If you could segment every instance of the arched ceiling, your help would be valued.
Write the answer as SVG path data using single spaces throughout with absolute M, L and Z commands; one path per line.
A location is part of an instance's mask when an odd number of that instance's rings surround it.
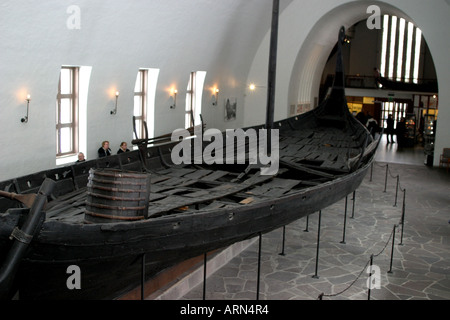
M 372 14 L 367 12 L 368 3 L 359 1 L 345 4 L 335 8 L 326 14 L 314 25 L 303 44 L 297 58 L 295 70 L 292 74 L 292 77 L 290 86 L 291 90 L 289 94 L 290 101 L 314 101 L 314 96 L 317 96 L 322 72 L 328 57 L 337 40 L 337 32 L 333 33 L 329 30 L 338 30 L 341 25 L 347 29 L 356 23 L 366 19 Z M 381 9 L 381 14 L 395 15 L 411 22 L 415 23 L 411 18 L 399 9 L 387 3 L 378 1 L 375 1 L 370 5 L 375 4 Z
M 54 131 L 55 101 L 59 72 L 62 65 L 92 66 L 88 97 L 87 152 L 89 157 L 95 154 L 100 140 L 109 139 L 113 144 L 132 138 L 131 122 L 134 82 L 139 67 L 160 69 L 155 96 L 156 115 L 155 134 L 167 133 L 184 125 L 184 102 L 175 109 L 168 108 L 166 88 L 173 84 L 178 85 L 180 97 L 186 89 L 189 73 L 193 71 L 207 71 L 205 89 L 218 83 L 221 97 L 238 97 L 239 101 L 237 120 L 232 123 L 224 123 L 222 110 L 209 106 L 202 112 L 209 126 L 221 129 L 231 126 L 251 125 L 247 121 L 263 123 L 266 100 L 264 95 L 248 96 L 244 85 L 255 78 L 262 83 L 267 81 L 268 40 L 273 0 L 88 0 L 68 1 L 2 0 L 0 4 L 0 66 L 2 86 L 0 93 L 0 135 L 15 138 L 5 140 L 4 148 L 10 151 L 0 155 L 0 162 L 6 167 L 21 167 L 17 175 L 46 169 L 55 166 L 55 135 Z M 336 41 L 337 33 L 341 25 L 348 27 L 368 16 L 366 10 L 369 5 L 376 4 L 386 13 L 393 14 L 414 22 L 423 31 L 435 63 L 440 84 L 450 83 L 448 71 L 448 17 L 450 13 L 448 0 L 436 0 L 431 3 L 415 0 L 372 1 L 360 0 L 280 0 L 280 26 L 276 100 L 277 107 L 276 120 L 286 116 L 289 104 L 304 98 L 310 100 L 319 89 L 320 77 L 328 56 Z M 33 97 L 31 113 L 35 120 L 25 126 L 17 120 L 23 116 L 24 96 L 28 91 Z M 76 30 L 66 28 L 70 13 L 66 11 L 71 4 L 80 7 L 81 28 Z M 114 117 L 109 116 L 111 97 L 108 91 L 111 87 L 120 90 L 120 112 Z M 449 105 L 450 91 L 443 89 L 439 98 L 443 105 Z M 448 140 L 448 133 L 440 139 L 438 128 L 436 149 L 442 148 Z M 440 110 L 439 115 L 445 124 L 450 121 L 450 111 Z M 33 155 L 33 159 L 25 159 L 21 154 L 25 148 Z M 2 179 L 8 178 L 6 171 Z

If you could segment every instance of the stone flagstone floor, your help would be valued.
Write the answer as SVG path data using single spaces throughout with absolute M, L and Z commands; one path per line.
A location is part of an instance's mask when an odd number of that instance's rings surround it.
M 261 268 L 259 299 L 276 300 L 315 300 L 323 293 L 323 300 L 368 300 L 368 268 L 371 255 L 373 255 L 372 283 L 374 287 L 370 292 L 370 300 L 445 300 L 450 299 L 450 176 L 445 170 L 417 165 L 376 162 L 373 166 L 372 182 L 369 174 L 356 191 L 355 203 L 352 194 L 347 196 L 347 214 L 345 216 L 345 198 L 321 211 L 321 219 L 318 264 L 316 260 L 319 213 L 311 214 L 308 219 L 303 218 L 285 227 L 284 255 L 279 254 L 282 250 L 283 228 L 262 235 Z M 206 282 L 206 299 L 227 300 L 256 300 L 257 283 L 258 238 L 251 246 L 232 259 L 224 266 L 209 276 Z M 204 283 L 200 283 L 181 298 L 185 300 L 202 300 Z M 402 214 L 404 189 L 406 189 L 404 231 L 400 223 Z M 395 206 L 397 175 L 399 179 L 399 189 Z M 395 237 L 394 248 L 392 253 L 392 237 Z M 393 257 L 391 266 L 391 252 Z

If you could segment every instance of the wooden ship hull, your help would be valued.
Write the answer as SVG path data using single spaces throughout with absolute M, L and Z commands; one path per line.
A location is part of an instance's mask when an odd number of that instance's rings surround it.
M 160 168 L 163 174 L 150 174 L 151 179 L 162 181 L 151 185 L 149 212 L 153 214 L 149 218 L 132 221 L 108 221 L 86 224 L 86 188 L 77 189 L 57 199 L 49 203 L 42 229 L 30 245 L 28 254 L 23 258 L 16 279 L 21 299 L 111 299 L 140 284 L 142 258 L 145 253 L 145 274 L 150 277 L 167 267 L 188 259 L 276 229 L 330 205 L 354 191 L 360 184 L 370 166 L 373 156 L 371 152 L 366 154 L 367 160 L 351 173 L 327 170 L 320 171 L 310 166 L 295 168 L 294 161 L 283 160 L 292 156 L 280 156 L 281 161 L 293 164 L 289 168 L 281 163 L 277 176 L 263 176 L 257 171 L 251 174 L 241 182 L 233 182 L 239 172 L 184 167 Z M 0 236 L 2 248 L 7 248 L 8 238 L 16 225 L 20 225 L 20 220 L 28 209 L 12 209 L 1 216 Z M 66 283 L 70 275 L 66 272 L 71 265 L 77 265 L 81 271 L 81 290 L 69 290 Z M 160 162 L 159 157 L 148 159 L 153 162 Z M 286 151 L 296 148 L 294 144 L 290 144 Z M 292 140 L 292 134 L 285 139 Z
M 139 150 L 50 170 L 0 183 L 1 188 L 23 195 L 35 193 L 42 183 L 51 179 L 57 185 L 46 194 L 39 189 L 38 196 L 42 194 L 49 200 L 45 208 L 11 208 L 0 215 L 0 261 L 9 261 L 14 242 L 25 244 L 18 233 L 10 239 L 14 228 L 24 229 L 23 224 L 32 211 L 44 212 L 45 217 L 35 229 L 34 237 L 26 246 L 14 271 L 3 297 L 9 297 L 18 290 L 20 299 L 113 299 L 140 285 L 143 271 L 147 280 L 168 267 L 185 260 L 279 228 L 328 206 L 348 195 L 359 186 L 370 167 L 378 144 L 363 125 L 349 113 L 345 98 L 341 60 L 337 62 L 335 83 L 329 97 L 315 109 L 307 113 L 280 121 L 272 122 L 269 127 L 279 130 L 279 167 L 276 173 L 264 176 L 257 164 L 214 164 L 174 165 L 171 161 L 171 151 L 178 142 L 170 142 L 148 145 L 149 139 L 136 140 Z M 120 186 L 112 188 L 120 193 L 122 184 L 139 185 L 138 198 L 123 211 L 127 196 L 122 194 L 102 194 L 107 183 Z M 80 269 L 80 288 L 70 288 L 71 265 Z M 244 140 L 243 145 L 237 145 L 235 150 L 247 150 L 248 141 Z M 0 206 L 12 207 L 9 199 L 4 198 Z M 252 129 L 268 128 L 267 124 Z M 344 37 L 341 28 L 339 41 Z

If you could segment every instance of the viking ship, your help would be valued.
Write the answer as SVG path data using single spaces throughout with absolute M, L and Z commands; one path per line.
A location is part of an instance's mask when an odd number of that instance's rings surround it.
M 379 141 L 373 138 L 369 131 L 351 115 L 346 104 L 341 46 L 346 31 L 341 27 L 338 39 L 339 47 L 335 78 L 330 94 L 318 107 L 306 113 L 278 121 L 270 121 L 264 125 L 250 127 L 256 131 L 262 128 L 277 130 L 279 168 L 271 174 L 262 174 L 261 164 L 250 163 L 251 147 L 247 138 L 234 146 L 247 155 L 245 163 L 212 163 L 174 164 L 171 154 L 180 141 L 171 141 L 168 136 L 151 139 L 146 137 L 134 140 L 137 150 L 45 171 L 2 182 L 0 225 L 0 261 L 3 265 L 0 275 L 0 291 L 2 298 L 10 298 L 15 294 L 21 299 L 114 299 L 140 285 L 143 271 L 147 280 L 169 267 L 186 260 L 274 230 L 331 205 L 357 189 L 370 167 Z M 79 268 L 81 279 L 79 288 L 70 288 L 69 281 L 71 268 Z M 202 136 L 192 136 L 193 145 Z

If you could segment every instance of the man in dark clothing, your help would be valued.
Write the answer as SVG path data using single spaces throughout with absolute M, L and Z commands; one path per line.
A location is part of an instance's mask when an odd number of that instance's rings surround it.
M 364 112 L 362 111 L 361 111 L 356 115 L 356 119 L 360 121 L 363 125 L 366 125 L 368 119 L 367 118 Z
M 387 126 L 386 129 L 387 143 L 395 143 L 393 139 L 394 131 L 394 121 L 392 117 L 392 114 L 389 114 L 387 119 L 386 122 Z M 391 138 L 389 141 L 389 137 Z
M 399 147 L 402 147 L 404 145 L 405 139 L 406 127 L 406 123 L 405 118 L 402 118 L 400 122 L 397 123 L 397 140 Z

